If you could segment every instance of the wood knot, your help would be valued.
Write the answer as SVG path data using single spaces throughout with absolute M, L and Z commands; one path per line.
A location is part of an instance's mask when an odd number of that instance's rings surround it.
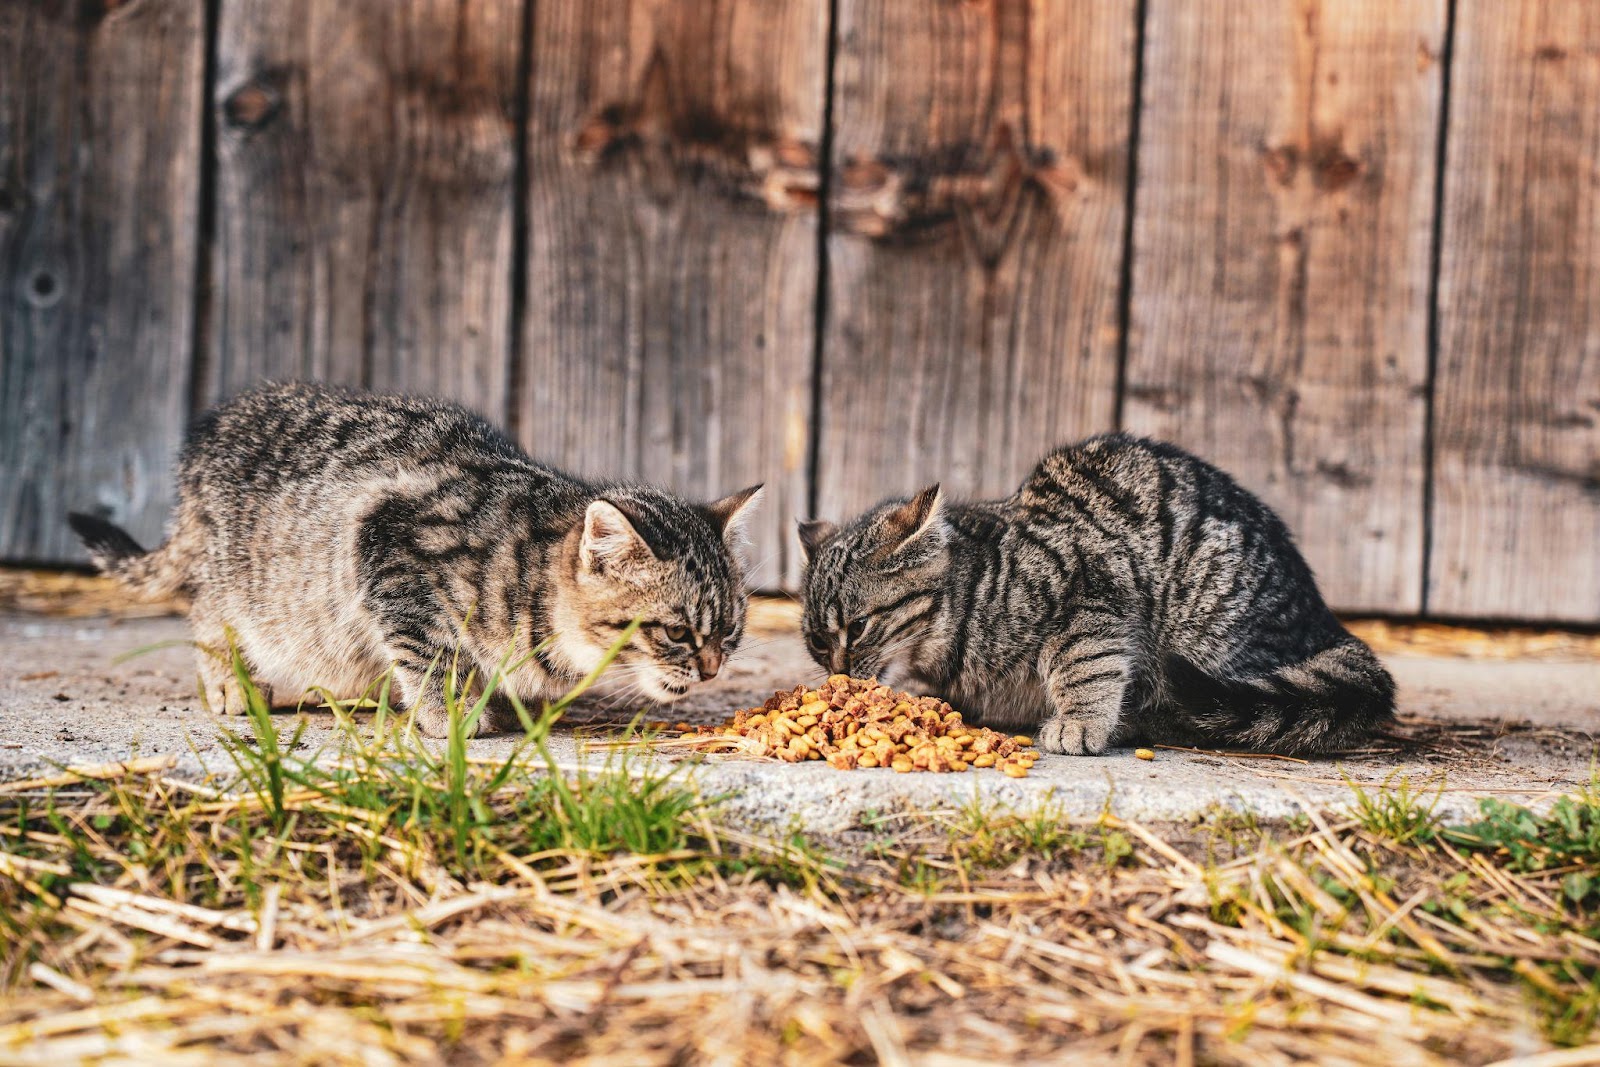
M 1333 143 L 1325 143 L 1315 148 L 1311 162 L 1314 185 L 1321 191 L 1334 192 L 1347 186 L 1358 177 L 1362 169 L 1361 163 L 1343 151 L 1341 147 Z
M 903 176 L 885 161 L 869 157 L 854 157 L 839 166 L 833 200 L 832 222 L 835 229 L 872 238 L 886 237 L 904 223 L 907 211 L 903 198 Z
M 82 22 L 91 24 L 119 13 L 123 9 L 133 6 L 138 0 L 91 0 L 79 8 L 79 17 Z
M 935 146 L 913 156 L 858 156 L 844 161 L 836 171 L 831 224 L 835 230 L 869 237 L 919 241 L 934 239 L 956 232 L 984 266 L 993 268 L 1012 244 L 1019 215 L 1035 202 L 1059 216 L 1093 187 L 1093 178 L 1081 159 L 1059 154 L 1047 146 L 1027 144 L 1009 123 L 998 123 L 986 142 L 960 141 Z
M 1293 183 L 1299 164 L 1299 150 L 1295 145 L 1285 144 L 1263 151 L 1263 164 L 1271 180 L 1280 186 L 1287 187 Z
M 855 159 L 843 166 L 839 173 L 839 180 L 842 188 L 858 192 L 869 192 L 881 189 L 888 183 L 891 173 L 888 167 L 876 159 Z
M 1043 187 L 1052 192 L 1059 201 L 1073 196 L 1089 184 L 1090 179 L 1081 162 L 1077 158 L 1070 157 L 1035 168 L 1032 178 Z
M 247 130 L 257 130 L 271 122 L 281 110 L 282 102 L 281 96 L 274 89 L 256 82 L 251 82 L 231 93 L 223 103 L 223 112 L 226 120 L 230 126 Z
M 667 182 L 675 175 L 734 198 L 761 201 L 771 210 L 788 213 L 816 210 L 819 197 L 818 148 L 803 140 L 766 129 L 737 126 L 710 112 L 673 109 L 657 93 L 646 93 L 633 103 L 610 103 L 592 112 L 572 134 L 569 143 L 576 159 L 588 165 L 607 166 L 630 154 L 639 160 L 646 171 Z
M 1340 461 L 1324 459 L 1319 459 L 1315 465 L 1316 472 L 1324 481 L 1337 487 L 1348 490 L 1359 490 L 1370 486 L 1374 480 L 1370 474 Z
M 815 169 L 817 165 L 817 151 L 813 145 L 793 138 L 784 137 L 778 139 L 772 146 L 773 155 L 778 165 L 795 169 Z
M 593 158 L 602 156 L 619 140 L 622 134 L 619 124 L 603 113 L 592 118 L 583 125 L 574 136 L 572 144 L 575 151 L 584 157 Z
M 1262 151 L 1263 166 L 1271 182 L 1286 190 L 1294 185 L 1304 163 L 1312 184 L 1319 192 L 1335 192 L 1354 182 L 1364 170 L 1361 162 L 1348 154 L 1335 140 L 1315 140 L 1307 151 L 1296 144 L 1284 144 Z
M 818 153 L 815 146 L 792 137 L 779 136 L 771 140 L 761 139 L 750 141 L 746 151 L 746 162 L 753 180 L 760 185 L 760 198 L 772 210 L 786 213 L 815 210 L 819 202 L 820 177 L 817 168 Z
M 1171 386 L 1155 383 L 1134 383 L 1128 385 L 1125 391 L 1128 397 L 1158 412 L 1169 414 L 1182 411 L 1187 405 L 1189 398 L 1188 390 L 1181 386 Z

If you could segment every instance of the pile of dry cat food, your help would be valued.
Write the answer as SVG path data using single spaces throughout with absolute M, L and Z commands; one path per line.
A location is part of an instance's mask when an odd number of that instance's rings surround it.
M 957 772 L 990 766 L 1011 777 L 1025 777 L 1037 756 L 1031 739 L 965 725 L 959 713 L 938 698 L 914 696 L 868 680 L 836 674 L 815 689 L 799 686 L 791 691 L 775 693 L 761 708 L 739 710 L 729 722 L 719 727 L 679 725 L 678 730 L 693 737 L 736 739 L 738 750 L 792 762 L 824 759 L 837 770 L 883 767 L 899 772 Z

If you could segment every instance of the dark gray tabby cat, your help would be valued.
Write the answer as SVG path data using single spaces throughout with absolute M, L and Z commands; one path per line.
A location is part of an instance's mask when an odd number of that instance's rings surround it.
M 1344 629 L 1329 610 L 1282 520 L 1228 475 L 1174 446 L 1120 435 L 1096 437 L 1047 455 L 1013 496 L 996 502 L 944 503 L 936 485 L 910 500 L 885 502 L 841 529 L 823 521 L 800 524 L 807 559 L 803 628 L 812 656 L 826 669 L 932 689 L 988 726 L 1034 729 L 1044 751 L 1088 755 L 1137 739 L 1304 754 L 1348 747 L 1393 717 L 1393 682 L 1367 646 Z
M 698 680 L 712 678 L 741 641 L 747 604 L 734 547 L 760 486 L 697 506 L 647 486 L 586 483 L 537 463 L 479 416 L 450 403 L 292 383 L 267 386 L 242 395 L 198 420 L 180 459 L 178 509 L 166 544 L 146 554 L 124 531 L 98 518 L 74 514 L 70 521 L 102 569 L 147 596 L 188 593 L 202 684 L 212 706 L 237 714 L 245 708 L 225 655 L 229 631 L 257 680 L 294 699 L 310 685 L 356 696 L 393 664 L 398 694 L 425 733 L 439 737 L 445 730 L 444 681 L 459 645 L 461 673 L 486 678 L 510 656 L 523 662 L 505 682 L 524 701 L 559 695 L 590 671 L 636 615 L 645 621 L 609 672 L 654 701 L 676 701 Z M 507 702 L 487 708 L 479 732 L 513 729 L 518 724 Z

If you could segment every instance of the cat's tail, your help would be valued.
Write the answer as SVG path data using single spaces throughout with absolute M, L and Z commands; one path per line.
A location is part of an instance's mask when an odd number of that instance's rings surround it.
M 184 591 L 187 581 L 187 568 L 173 544 L 164 545 L 153 551 L 146 551 L 123 529 L 103 519 L 83 513 L 71 512 L 68 516 L 68 523 L 86 547 L 95 566 L 141 597 L 153 600 L 168 599 Z
M 1392 678 L 1365 643 L 1350 635 L 1346 639 L 1306 659 L 1262 676 L 1246 678 L 1218 677 L 1177 656 L 1169 657 L 1165 681 L 1170 699 L 1178 705 L 1196 733 L 1210 744 L 1289 755 L 1324 753 L 1354 747 L 1393 721 L 1395 688 Z

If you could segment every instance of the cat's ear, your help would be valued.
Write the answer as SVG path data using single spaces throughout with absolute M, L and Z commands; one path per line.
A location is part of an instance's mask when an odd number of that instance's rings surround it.
M 729 495 L 707 505 L 706 509 L 721 532 L 725 543 L 731 548 L 742 544 L 747 540 L 746 529 L 750 517 L 762 498 L 763 485 L 758 484 Z
M 891 552 L 897 552 L 922 538 L 937 526 L 942 516 L 942 492 L 940 484 L 936 483 L 919 493 L 906 503 L 888 512 L 884 519 L 884 536 Z
M 797 524 L 798 534 L 805 560 L 809 561 L 826 541 L 837 533 L 838 527 L 833 523 L 823 520 L 799 520 Z
M 596 572 L 620 566 L 645 562 L 655 558 L 651 549 L 620 509 L 606 500 L 594 500 L 586 508 L 580 554 L 581 564 L 586 571 Z

